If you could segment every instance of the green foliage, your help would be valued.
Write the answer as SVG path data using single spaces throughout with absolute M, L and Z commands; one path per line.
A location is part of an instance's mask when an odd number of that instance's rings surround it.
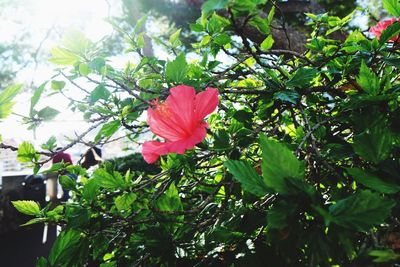
M 376 163 L 376 164 L 384 160 L 388 157 L 390 153 L 392 148 L 392 144 L 393 140 L 392 135 L 384 121 L 380 121 L 373 125 L 372 125 L 362 132 L 358 134 L 354 137 L 354 145 L 353 145 L 355 152 L 366 160 Z
M 99 186 L 109 190 L 115 190 L 123 188 L 126 184 L 122 177 L 119 173 L 115 172 L 111 174 L 106 171 L 102 169 L 97 169 L 93 174 L 93 179 L 96 179 L 96 182 Z
M 115 120 L 108 123 L 104 124 L 98 133 L 95 138 L 96 141 L 100 140 L 102 138 L 106 137 L 110 137 L 120 128 L 121 124 L 119 120 Z
M 56 149 L 56 146 L 57 140 L 55 136 L 51 136 L 46 142 L 47 143 L 42 144 L 41 147 L 43 149 L 52 151 Z
M 30 114 L 30 116 L 33 116 L 34 111 L 34 107 L 36 106 L 40 99 L 40 98 L 44 91 L 46 86 L 47 82 L 46 82 L 42 84 L 36 89 L 35 89 L 34 93 L 31 99 Z
M 162 196 L 158 199 L 156 203 L 156 207 L 161 211 L 181 211 L 184 209 L 183 208 L 180 197 L 179 198 L 179 193 L 175 185 L 172 183 Z
M 54 76 L 49 83 L 53 94 L 63 94 L 85 80 L 91 87 L 79 89 L 82 98 L 69 104 L 72 111 L 82 113 L 85 119 L 99 124 L 96 136 L 86 136 L 82 142 L 93 144 L 106 144 L 117 131 L 123 132 L 130 141 L 126 148 L 139 151 L 138 143 L 151 139 L 145 113 L 155 98 L 162 103 L 169 95 L 168 89 L 179 84 L 193 85 L 199 93 L 209 86 L 219 90 L 219 109 L 205 119 L 208 125 L 206 138 L 184 153 L 163 155 L 155 164 L 146 164 L 139 153 L 101 163 L 93 172 L 74 166 L 55 164 L 46 172 L 73 173 L 80 177 L 76 180 L 61 175 L 59 183 L 73 194 L 72 199 L 53 209 L 35 207 L 22 210 L 34 217 L 26 223 L 56 223 L 64 227 L 47 259 L 39 258 L 37 266 L 265 266 L 267 261 L 275 266 L 337 266 L 370 265 L 374 262 L 398 262 L 398 252 L 393 251 L 388 238 L 398 232 L 400 180 L 400 95 L 398 45 L 388 41 L 399 32 L 398 23 L 392 24 L 377 41 L 349 24 L 354 12 L 342 18 L 329 14 L 307 14 L 308 30 L 305 54 L 279 47 L 281 41 L 275 37 L 276 20 L 281 16 L 272 6 L 270 1 L 257 0 L 208 1 L 203 3 L 201 16 L 190 24 L 191 32 L 175 28 L 156 38 L 146 32 L 146 23 L 153 13 L 128 29 L 114 21 L 113 27 L 125 37 L 127 53 L 135 54 L 138 60 L 120 69 L 109 66 L 110 58 L 102 51 L 101 43 L 93 43 L 80 33 L 69 33 L 61 45 L 53 50 L 51 59 L 66 75 Z M 34 126 L 58 113 L 50 108 L 35 109 L 45 90 L 46 82 L 33 92 L 30 118 Z M 39 155 L 31 143 L 21 143 L 18 153 L 20 161 L 38 164 Z M 167 57 L 145 56 L 147 35 Z M 392 14 L 397 14 L 398 1 L 384 1 L 385 8 Z M 58 140 L 50 138 L 41 148 L 53 152 Z M 348 5 L 340 1 L 337 13 L 349 13 Z M 172 127 L 179 129 L 181 121 L 177 120 Z M 351 28 L 346 38 L 339 37 Z
M 245 161 L 241 161 L 229 160 L 231 161 L 226 161 L 224 165 L 226 166 L 236 180 L 241 183 L 241 186 L 247 191 L 255 195 L 260 197 L 266 195 L 269 191 L 267 186 L 260 176 L 257 173 L 254 169 L 251 164 Z
M 101 99 L 106 100 L 110 97 L 111 94 L 110 93 L 104 85 L 99 85 L 91 92 L 90 97 L 90 103 L 93 104 L 99 100 Z
M 396 205 L 395 201 L 382 198 L 377 194 L 367 190 L 362 190 L 351 196 L 344 199 L 340 200 L 329 208 L 330 215 L 332 216 L 332 222 L 344 227 L 351 229 L 355 229 L 359 231 L 367 231 L 372 227 L 381 223 L 388 217 L 392 208 Z
M 72 229 L 61 232 L 61 233 L 56 240 L 50 252 L 48 259 L 50 264 L 54 266 L 54 265 L 65 266 L 76 266 L 77 263 L 81 261 L 80 256 L 84 256 L 84 252 L 83 250 L 85 245 L 85 241 L 80 232 Z M 64 263 L 59 265 L 60 259 L 63 259 Z
M 3 90 L 0 94 L 0 120 L 5 118 L 9 116 L 12 112 L 12 108 L 15 103 L 13 100 L 16 96 L 21 90 L 22 89 L 22 85 L 12 85 L 14 86 L 10 86 Z
M 63 81 L 52 80 L 51 83 L 51 88 L 55 90 L 61 90 L 65 87 L 66 83 L 67 82 Z M 45 85 L 44 83 L 41 87 L 44 85 Z M 42 90 L 44 89 L 39 88 Z
M 39 160 L 39 156 L 36 152 L 35 148 L 34 147 L 31 143 L 24 141 L 26 142 L 21 143 L 18 149 L 17 159 L 21 162 L 35 162 Z
M 229 2 L 229 0 L 222 0 L 224 1 L 216 0 L 207 0 L 202 6 L 202 10 L 207 14 L 208 14 L 213 11 L 222 9 L 226 7 Z
M 74 190 L 76 189 L 76 185 L 74 180 L 70 177 L 67 175 L 63 175 L 59 177 L 59 182 L 64 189 L 70 190 Z
M 275 140 L 269 139 L 263 134 L 260 139 L 260 143 L 262 151 L 262 169 L 264 180 L 266 185 L 271 188 L 280 193 L 288 193 L 288 188 L 286 184 L 285 179 L 302 179 L 304 176 L 304 172 L 305 166 L 303 162 L 298 160 L 293 154 L 285 145 L 280 143 Z
M 185 58 L 185 53 L 184 55 L 183 53 L 178 56 L 172 61 L 167 63 L 165 73 L 167 80 L 177 83 L 184 82 L 187 76 L 188 70 L 188 65 Z
M 389 194 L 393 194 L 399 192 L 400 190 L 400 186 L 394 183 L 388 182 L 385 181 L 376 176 L 361 169 L 357 168 L 351 168 L 347 169 L 348 173 L 352 176 L 355 181 L 362 184 L 367 187 L 372 189 L 378 192 Z
M 383 0 L 383 6 L 388 12 L 390 14 L 396 17 L 400 17 L 400 2 L 397 0 Z
M 51 50 L 52 57 L 48 60 L 52 63 L 63 66 L 67 66 L 72 65 L 78 61 L 79 59 L 79 57 L 66 49 L 60 47 L 56 47 Z
M 37 112 L 38 117 L 44 120 L 44 121 L 48 121 L 54 119 L 59 113 L 59 111 L 58 111 L 53 108 L 49 107 L 45 107 Z
M 400 259 L 400 255 L 395 253 L 393 250 L 389 249 L 385 250 L 373 250 L 369 252 L 369 255 L 373 257 L 375 257 L 374 262 L 379 263 L 391 262 L 395 262 L 399 260 Z
M 134 201 L 136 200 L 137 196 L 137 195 L 133 193 L 128 193 L 130 194 L 125 194 L 117 197 L 115 200 L 115 204 L 116 208 L 120 211 L 129 210 Z
M 380 44 L 384 44 L 394 37 L 398 35 L 400 32 L 400 22 L 395 22 L 387 27 L 382 33 L 379 40 Z
M 266 51 L 270 49 L 271 48 L 272 48 L 274 41 L 272 35 L 269 35 L 260 45 L 261 49 L 265 50 Z
M 21 201 L 12 201 L 13 206 L 20 212 L 27 215 L 33 215 L 33 216 L 41 214 L 40 213 L 40 208 L 37 202 L 27 200 L 23 200 Z
M 367 66 L 364 61 L 363 61 L 361 65 L 359 76 L 357 78 L 357 82 L 363 89 L 364 90 L 371 95 L 377 95 L 379 92 L 380 88 L 379 79 Z
M 293 76 L 286 84 L 289 87 L 305 87 L 310 85 L 311 81 L 315 78 L 317 74 L 317 70 L 316 70 L 312 68 L 301 68 L 295 72 Z

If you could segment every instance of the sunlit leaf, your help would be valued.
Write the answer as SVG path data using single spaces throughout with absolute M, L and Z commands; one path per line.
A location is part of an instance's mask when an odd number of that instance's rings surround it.
M 27 215 L 40 215 L 40 208 L 38 203 L 34 201 L 28 200 L 21 200 L 17 201 L 12 201 L 13 206 L 20 212 Z

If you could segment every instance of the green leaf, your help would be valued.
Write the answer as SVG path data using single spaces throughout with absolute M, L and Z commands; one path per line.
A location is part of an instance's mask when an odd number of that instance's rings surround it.
M 47 221 L 47 218 L 34 218 L 25 223 L 19 226 L 27 226 L 39 223 L 42 223 Z
M 383 0 L 383 6 L 388 12 L 390 14 L 396 17 L 400 17 L 400 4 L 399 0 Z
M 205 2 L 204 2 L 202 6 L 202 11 L 206 14 L 212 13 L 211 12 L 216 10 L 223 9 L 228 5 L 229 1 L 230 0 L 209 0 Z
M 229 135 L 224 129 L 220 129 L 222 130 L 219 130 L 215 133 L 214 138 L 213 149 L 216 150 L 226 150 L 230 148 L 231 147 L 229 142 L 230 140 Z
M 108 137 L 112 136 L 120 127 L 121 126 L 121 122 L 119 120 L 115 120 L 108 123 L 104 124 L 98 133 L 95 138 L 95 142 L 99 141 L 101 138 Z
M 90 103 L 93 104 L 97 102 L 97 101 L 101 99 L 106 100 L 110 97 L 111 94 L 106 88 L 103 84 L 99 84 L 91 93 L 89 99 Z
M 290 179 L 301 179 L 304 177 L 305 169 L 305 165 L 303 161 L 298 160 L 288 148 L 284 145 L 275 140 L 269 139 L 264 135 L 261 135 L 260 139 L 260 143 L 262 151 L 262 165 L 261 163 L 265 183 L 268 187 L 273 188 L 276 192 L 281 193 L 289 193 L 287 186 L 286 188 L 285 178 Z
M 289 221 L 288 217 L 296 210 L 297 206 L 297 205 L 293 203 L 289 203 L 284 201 L 279 201 L 281 202 L 276 203 L 269 209 L 267 213 L 267 217 L 268 227 L 272 229 L 282 229 L 288 226 L 290 222 Z
M 317 76 L 318 72 L 319 71 L 313 68 L 299 68 L 290 80 L 286 82 L 286 86 L 291 87 L 297 87 L 302 88 L 310 85 L 311 81 Z
M 215 13 L 213 13 L 207 25 L 207 29 L 210 35 L 213 35 L 214 33 L 218 33 L 222 32 L 223 28 L 230 24 L 230 21 L 223 17 Z
M 260 175 L 258 175 L 254 168 L 247 161 L 229 160 L 224 163 L 224 164 L 228 169 L 235 179 L 240 183 L 244 190 L 249 192 L 259 197 L 263 196 L 270 192 L 264 181 Z
M 49 266 L 48 263 L 47 259 L 43 257 L 41 257 L 37 259 L 36 264 L 35 266 L 38 267 L 47 267 Z
M 88 65 L 84 63 L 80 63 L 79 66 L 79 72 L 82 76 L 86 76 L 90 74 L 90 69 Z
M 234 231 L 230 228 L 228 228 L 224 226 L 215 226 L 205 237 L 205 241 L 207 245 L 207 243 L 220 242 L 226 244 L 228 244 L 236 242 L 244 237 L 244 233 L 238 232 L 240 231 Z
M 395 22 L 387 27 L 382 33 L 379 39 L 379 43 L 382 45 L 389 41 L 391 39 L 398 35 L 400 32 L 400 22 L 398 21 Z
M 52 173 L 57 172 L 64 168 L 66 164 L 63 161 L 58 163 L 53 163 L 50 168 L 42 172 L 45 173 Z
M 137 38 L 136 43 L 137 48 L 144 48 L 145 44 L 144 33 L 143 31 L 142 33 L 138 34 Z
M 52 80 L 51 83 L 51 88 L 58 91 L 63 89 L 65 87 L 66 83 L 67 82 L 63 81 Z
M 231 41 L 231 37 L 225 33 L 224 33 L 217 35 L 213 40 L 213 42 L 221 46 L 223 46 L 230 43 Z
M 386 250 L 372 250 L 367 254 L 370 256 L 374 257 L 376 258 L 372 261 L 378 263 L 393 262 L 400 261 L 400 254 L 395 253 L 393 250 L 389 249 L 384 249 Z
M 185 54 L 183 53 L 178 56 L 172 61 L 167 63 L 165 72 L 167 80 L 177 83 L 183 82 L 185 79 L 187 75 L 188 71 L 188 65 L 185 58 Z
M 59 177 L 59 181 L 63 189 L 70 190 L 76 190 L 76 184 L 75 180 L 70 177 L 71 176 L 66 175 L 62 175 Z
M 264 39 L 264 40 L 260 45 L 261 49 L 265 51 L 266 51 L 272 48 L 273 44 L 274 44 L 274 40 L 272 36 L 273 35 L 269 35 L 268 37 Z
M 89 179 L 84 186 L 82 193 L 83 198 L 87 201 L 90 202 L 96 199 L 97 193 L 98 193 L 99 185 L 96 179 Z
M 41 109 L 37 114 L 39 118 L 43 119 L 45 121 L 49 121 L 55 118 L 60 112 L 57 110 L 53 108 L 49 107 L 44 107 L 46 108 Z
M 255 16 L 250 20 L 249 24 L 260 31 L 262 33 L 265 35 L 271 34 L 270 33 L 270 21 L 260 17 L 261 16 Z
M 20 212 L 27 215 L 36 216 L 40 215 L 40 207 L 38 203 L 34 201 L 28 200 L 20 200 L 18 201 L 12 201 L 13 206 Z
M 62 214 L 64 210 L 64 206 L 62 205 L 57 205 L 53 210 L 46 212 L 46 215 L 49 219 L 56 220 L 56 221 L 62 218 Z
M 31 162 L 39 160 L 39 156 L 40 155 L 36 154 L 36 151 L 32 144 L 26 141 L 22 142 L 24 143 L 21 143 L 18 149 L 17 158 L 20 162 Z
M 57 65 L 66 66 L 71 66 L 73 65 L 80 59 L 79 56 L 68 50 L 64 48 L 59 47 L 55 47 L 50 51 L 52 55 L 52 57 L 48 60 L 51 62 Z
M 93 174 L 94 179 L 96 179 L 96 183 L 101 187 L 112 190 L 120 189 L 125 187 L 126 185 L 125 181 L 119 173 L 115 172 L 112 174 L 103 169 L 97 169 Z
M 363 89 L 365 91 L 371 95 L 376 95 L 379 93 L 380 85 L 379 79 L 367 66 L 364 61 L 362 61 L 360 69 L 359 76 L 356 78 L 357 82 Z
M 89 67 L 93 70 L 97 71 L 98 73 L 102 73 L 103 68 L 105 67 L 106 63 L 105 59 L 101 57 L 96 57 L 89 63 Z
M 66 261 L 71 258 L 76 257 L 77 251 L 80 247 L 79 244 L 81 241 L 81 234 L 77 231 L 72 229 L 68 229 L 70 230 L 62 231 L 61 233 L 57 238 L 50 252 L 48 259 L 52 266 L 68 266 L 60 263 Z
M 64 216 L 68 222 L 68 226 L 72 228 L 83 228 L 83 227 L 88 225 L 90 221 L 90 214 L 89 209 L 78 204 L 72 203 L 74 204 L 68 204 L 66 207 L 65 216 Z
M 382 60 L 383 61 L 388 64 L 397 68 L 398 69 L 400 69 L 400 58 L 396 57 L 386 57 L 382 58 Z
M 62 39 L 62 43 L 65 48 L 74 53 L 78 55 L 82 55 L 82 56 L 86 55 L 92 43 L 91 42 L 81 31 L 73 30 L 68 30 L 64 35 Z
M 137 198 L 137 195 L 133 193 L 125 193 L 125 194 L 118 196 L 115 200 L 115 205 L 119 211 L 125 211 L 130 209 L 131 207 L 131 206 Z
M 181 29 L 178 29 L 177 31 L 170 36 L 169 41 L 172 47 L 176 47 L 180 45 L 181 43 L 179 39 L 180 33 L 181 33 Z
M 174 183 L 172 183 L 168 189 L 166 191 L 156 202 L 156 207 L 161 211 L 181 211 L 183 210 L 183 206 L 181 200 L 179 196 L 179 193 Z
M 57 140 L 55 136 L 51 136 L 46 142 L 47 143 L 42 144 L 41 147 L 42 149 L 47 150 L 54 150 L 56 148 L 56 144 Z
M 21 90 L 22 89 L 22 85 L 13 85 L 4 89 L 0 94 L 0 119 L 3 119 L 7 117 L 11 114 L 12 108 L 15 103 L 12 101 Z
M 275 7 L 276 6 L 272 6 L 272 7 L 268 14 L 268 22 L 271 23 L 273 19 L 274 15 L 275 17 L 275 10 L 276 12 Z
M 329 212 L 332 216 L 332 219 L 334 223 L 343 227 L 359 231 L 367 231 L 374 226 L 383 223 L 386 218 L 390 215 L 392 208 L 396 205 L 396 201 L 382 198 L 378 193 L 373 193 L 368 190 L 362 190 L 349 197 L 338 201 L 333 205 L 329 207 Z
M 376 164 L 386 159 L 389 155 L 391 151 L 392 147 L 392 143 L 393 137 L 387 126 L 381 123 L 379 123 L 359 134 L 354 136 L 354 143 L 353 145 L 354 151 L 364 159 L 372 162 Z
M 148 18 L 147 14 L 146 16 L 142 16 L 137 22 L 134 28 L 134 33 L 138 33 L 142 31 L 143 30 L 143 26 L 144 26 Z
M 190 27 L 191 31 L 198 32 L 200 32 L 204 31 L 204 27 L 200 24 L 196 23 L 192 24 L 190 24 Z
M 30 114 L 31 118 L 33 115 L 34 107 L 35 107 L 39 100 L 44 90 L 47 83 L 48 82 L 46 82 L 42 84 L 35 90 L 33 95 L 31 99 Z
M 396 193 L 400 191 L 400 186 L 397 185 L 393 183 L 386 182 L 382 180 L 378 177 L 364 170 L 357 168 L 346 168 L 347 172 L 352 176 L 355 181 L 362 184 L 367 187 L 379 192 L 383 193 L 392 194 Z
M 300 94 L 293 90 L 286 90 L 284 91 L 279 91 L 275 93 L 274 94 L 274 98 L 282 101 L 287 102 L 294 104 L 296 104 L 300 98 Z

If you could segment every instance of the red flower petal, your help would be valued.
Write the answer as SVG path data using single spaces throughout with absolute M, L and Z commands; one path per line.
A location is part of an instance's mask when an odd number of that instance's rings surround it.
M 152 132 L 157 135 L 169 141 L 176 141 L 181 139 L 187 135 L 185 131 L 178 125 L 173 121 L 171 116 L 167 116 L 162 114 L 156 110 L 149 108 L 148 113 L 147 123 L 148 123 Z
M 191 136 L 185 139 L 173 142 L 169 142 L 147 141 L 142 145 L 142 154 L 146 162 L 150 164 L 158 160 L 159 156 L 164 155 L 171 153 L 184 154 L 188 149 L 192 149 L 195 145 L 199 143 L 205 138 L 206 134 L 206 124 L 200 124 L 195 130 Z
M 198 121 L 202 121 L 206 116 L 214 111 L 218 105 L 219 102 L 218 97 L 218 90 L 214 88 L 207 88 L 206 91 L 201 92 L 195 96 L 195 113 Z
M 195 88 L 189 86 L 181 85 L 170 89 L 170 94 L 165 102 L 168 106 L 173 114 L 174 114 L 173 118 L 177 125 L 178 125 L 182 128 L 188 133 L 192 132 L 195 127 L 196 127 L 196 123 L 194 115 L 194 101 L 196 94 Z
M 156 141 L 145 141 L 142 147 L 142 154 L 145 161 L 150 164 L 153 163 L 158 160 L 159 156 L 162 155 L 168 154 L 167 143 L 164 143 Z
M 205 138 L 206 134 L 207 123 L 203 121 L 204 117 L 214 111 L 218 104 L 218 90 L 213 88 L 208 88 L 203 92 L 196 95 L 195 88 L 185 85 L 181 85 L 171 89 L 169 95 L 164 103 L 157 101 L 153 102 L 153 108 L 149 108 L 147 121 L 152 132 L 166 140 L 166 142 L 151 141 L 143 143 L 142 152 L 143 156 L 147 163 L 154 163 L 161 155 L 165 155 L 169 153 L 174 153 L 183 154 L 186 150 L 191 149 Z
M 379 22 L 374 26 L 369 29 L 369 32 L 375 36 L 376 36 L 379 40 L 382 33 L 386 28 L 392 24 L 397 21 L 400 21 L 400 18 L 393 18 L 391 19 L 390 19 Z M 400 36 L 396 36 L 389 40 L 393 42 L 399 39 L 397 38 Z

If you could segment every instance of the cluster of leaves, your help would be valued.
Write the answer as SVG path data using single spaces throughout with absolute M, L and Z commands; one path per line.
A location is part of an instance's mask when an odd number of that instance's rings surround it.
M 132 32 L 124 32 L 130 46 L 129 52 L 138 54 L 139 64 L 128 64 L 123 71 L 113 68 L 98 46 L 79 34 L 52 51 L 51 61 L 59 65 L 60 80 L 51 80 L 52 88 L 68 96 L 74 87 L 84 96 L 80 99 L 71 99 L 71 108 L 83 112 L 86 119 L 102 125 L 94 141 L 109 140 L 118 129 L 123 128 L 132 142 L 141 140 L 148 129 L 140 116 L 154 98 L 164 99 L 173 85 L 186 84 L 201 90 L 209 86 L 218 88 L 220 95 L 219 110 L 208 118 L 209 134 L 201 144 L 184 155 L 162 156 L 159 173 L 154 174 L 136 164 L 123 174 L 112 164 L 105 164 L 90 174 L 78 166 L 67 166 L 67 171 L 80 177 L 79 183 L 64 175 L 60 179 L 63 188 L 73 191 L 73 199 L 52 211 L 42 210 L 30 202 L 16 202 L 16 207 L 23 213 L 36 216 L 38 222 L 57 222 L 63 229 L 47 259 L 39 258 L 37 266 L 198 266 L 266 266 L 337 266 L 366 265 L 373 261 L 391 263 L 399 260 L 397 237 L 400 231 L 398 198 L 400 189 L 400 122 L 399 43 L 387 41 L 400 33 L 400 23 L 396 22 L 386 29 L 378 41 L 357 30 L 350 31 L 345 41 L 332 39 L 332 32 L 345 31 L 351 15 L 342 19 L 334 16 L 307 14 L 311 35 L 304 55 L 290 50 L 274 49 L 269 25 L 274 15 L 273 7 L 266 18 L 263 14 L 267 0 L 209 0 L 203 6 L 202 17 L 190 26 L 196 42 L 192 44 L 190 61 L 179 45 L 180 30 L 167 39 L 151 38 L 173 56 L 172 60 L 143 56 L 141 50 L 145 45 L 143 33 L 139 32 L 146 20 L 141 20 Z M 244 36 L 243 29 L 250 25 L 267 36 L 260 47 Z M 398 1 L 385 0 L 385 5 L 394 16 L 400 9 Z M 81 78 L 95 85 L 88 89 L 78 83 Z M 53 167 L 51 171 L 60 171 L 66 167 L 61 164 Z M 35 162 L 35 150 L 26 154 Z

